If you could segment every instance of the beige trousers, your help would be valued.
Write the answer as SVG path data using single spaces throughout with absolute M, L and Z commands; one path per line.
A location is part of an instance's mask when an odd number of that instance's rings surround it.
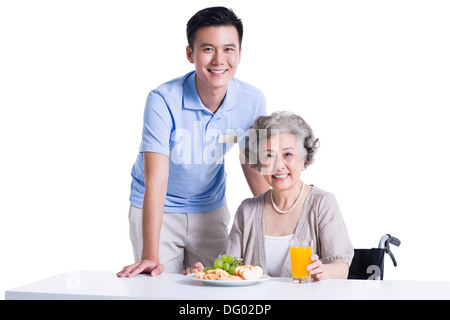
M 164 213 L 160 237 L 159 257 L 161 262 L 164 266 L 167 273 L 181 273 L 182 270 L 193 265 L 197 261 L 201 262 L 204 266 L 213 266 L 214 260 L 225 251 L 228 234 L 228 226 L 230 215 L 226 204 L 223 207 L 209 212 L 199 213 Z M 130 231 L 130 237 L 133 249 L 134 257 L 136 261 L 141 259 L 143 245 L 142 228 L 142 209 L 130 205 L 129 217 Z

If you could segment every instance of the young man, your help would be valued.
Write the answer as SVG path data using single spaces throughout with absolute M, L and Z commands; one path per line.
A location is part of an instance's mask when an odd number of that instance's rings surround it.
M 229 215 L 225 198 L 226 174 L 224 168 L 223 158 L 230 145 L 250 127 L 256 117 L 266 114 L 265 100 L 261 91 L 234 78 L 240 60 L 243 29 L 241 20 L 230 10 L 222 7 L 214 7 L 198 11 L 187 23 L 188 45 L 186 49 L 187 59 L 196 67 L 194 71 L 162 85 L 150 93 L 147 99 L 144 117 L 144 125 L 140 152 L 133 167 L 130 201 L 130 235 L 136 262 L 123 268 L 118 277 L 131 277 L 139 273 L 150 273 L 153 277 L 163 272 L 180 273 L 183 269 L 200 260 L 206 265 L 212 265 L 214 260 L 225 248 L 228 232 Z M 269 188 L 260 175 L 243 163 L 243 171 L 253 194 L 260 194 Z

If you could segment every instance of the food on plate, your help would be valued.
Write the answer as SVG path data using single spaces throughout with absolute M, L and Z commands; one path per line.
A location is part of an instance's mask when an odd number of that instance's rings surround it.
M 223 254 L 222 256 L 215 260 L 214 264 L 214 268 L 210 267 L 206 267 L 203 271 L 195 273 L 195 277 L 199 279 L 214 280 L 256 280 L 262 277 L 263 273 L 263 269 L 259 266 L 243 265 L 243 260 Z
M 239 266 L 242 266 L 243 262 L 242 259 L 238 259 L 235 257 L 230 256 L 223 254 L 222 256 L 216 259 L 214 263 L 214 267 L 206 267 L 203 271 L 205 272 L 209 270 L 220 269 L 221 269 L 227 272 L 231 275 L 234 275 L 234 269 Z
M 208 270 L 205 272 L 201 271 L 194 274 L 197 279 L 216 280 L 244 280 L 239 276 L 231 275 L 227 272 L 222 269 L 218 268 L 219 269 Z

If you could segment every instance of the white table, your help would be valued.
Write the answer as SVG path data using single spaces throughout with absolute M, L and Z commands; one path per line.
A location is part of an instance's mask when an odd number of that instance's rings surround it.
M 290 278 L 275 278 L 249 286 L 239 287 L 225 287 L 209 286 L 182 275 L 165 273 L 156 277 L 151 277 L 147 275 L 138 275 L 133 278 L 117 278 L 114 272 L 96 271 L 72 271 L 6 291 L 5 299 L 87 299 L 144 299 L 159 300 L 163 299 L 178 300 L 286 300 L 335 299 L 356 299 L 360 300 L 373 299 L 450 299 L 450 281 L 398 281 L 348 280 L 329 280 L 307 283 L 302 285 L 290 283 Z

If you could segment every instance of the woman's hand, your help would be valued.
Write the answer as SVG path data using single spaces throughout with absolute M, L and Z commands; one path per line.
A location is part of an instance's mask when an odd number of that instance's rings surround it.
M 164 271 L 164 265 L 163 265 L 158 262 L 153 261 L 149 260 L 140 260 L 131 265 L 126 266 L 119 272 L 117 274 L 118 277 L 133 277 L 137 274 L 142 273 L 146 273 L 151 275 L 152 276 L 156 276 L 160 274 Z
M 323 264 L 319 258 L 317 254 L 311 255 L 311 261 L 314 262 L 307 266 L 307 269 L 314 280 L 335 279 L 347 279 L 348 275 L 349 267 L 347 263 L 343 261 L 338 261 L 328 264 Z
M 194 273 L 205 270 L 204 269 L 204 267 L 202 263 L 200 262 L 196 262 L 193 267 L 190 267 L 182 271 L 182 274 L 185 275 L 189 274 L 190 273 Z
M 319 260 L 319 256 L 317 254 L 313 254 L 311 257 L 311 261 L 314 262 L 307 266 L 307 269 L 314 280 L 323 280 L 329 278 L 328 270 L 327 265 L 325 265 Z

